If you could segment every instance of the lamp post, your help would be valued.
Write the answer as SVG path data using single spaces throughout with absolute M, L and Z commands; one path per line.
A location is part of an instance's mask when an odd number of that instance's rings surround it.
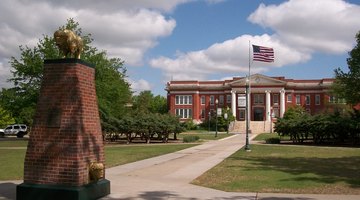
M 217 137 L 218 130 L 217 126 L 218 122 L 218 99 L 215 100 L 216 110 L 216 127 L 215 125 L 216 132 L 215 133 L 215 137 Z
M 224 113 L 224 118 L 226 122 L 227 126 L 227 133 L 228 135 L 229 131 L 228 128 L 229 130 L 228 119 L 227 121 L 228 117 L 228 113 Z
M 209 119 L 208 124 L 208 129 L 210 133 L 210 126 L 211 116 L 211 112 L 209 112 L 208 115 L 208 121 Z
M 246 138 L 245 151 L 252 151 L 250 150 L 249 139 L 249 102 L 248 104 L 249 96 L 249 76 L 246 80 L 246 116 L 245 114 L 246 122 Z

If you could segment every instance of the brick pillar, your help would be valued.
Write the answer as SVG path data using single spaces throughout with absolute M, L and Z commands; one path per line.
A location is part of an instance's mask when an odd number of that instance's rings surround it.
M 47 194 L 49 188 L 67 186 L 65 187 L 81 188 L 86 185 L 92 184 L 89 180 L 89 163 L 96 162 L 104 163 L 104 148 L 101 130 L 95 86 L 95 69 L 79 59 L 60 59 L 58 60 L 46 60 L 44 66 L 43 80 L 29 141 L 24 164 L 24 183 L 18 187 L 17 195 L 19 199 L 28 199 L 25 194 L 29 186 L 35 185 L 47 188 Z M 31 198 L 41 199 L 42 191 Z M 106 195 L 110 192 L 109 188 L 110 184 L 107 180 L 108 193 L 100 196 Z M 73 199 L 85 199 L 77 197 Z M 64 195 L 60 197 L 64 200 Z M 45 199 L 50 196 L 42 198 Z M 28 190 L 34 190 L 34 188 Z

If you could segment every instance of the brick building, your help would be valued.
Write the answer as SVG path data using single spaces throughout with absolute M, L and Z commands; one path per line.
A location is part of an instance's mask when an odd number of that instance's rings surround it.
M 249 78 L 250 88 L 249 109 L 249 118 L 254 126 L 257 124 L 264 125 L 264 130 L 269 130 L 269 125 L 273 118 L 283 117 L 284 112 L 291 106 L 296 105 L 302 105 L 308 113 L 314 114 L 319 112 L 324 109 L 328 103 L 334 101 L 333 97 L 329 95 L 329 91 L 334 79 L 327 78 L 316 80 L 300 80 L 288 79 L 284 77 L 270 77 L 259 74 L 254 74 Z M 246 87 L 246 77 L 236 77 L 231 80 L 217 81 L 169 81 L 166 86 L 168 103 L 170 113 L 180 116 L 182 121 L 191 119 L 198 123 L 202 122 L 215 112 L 216 108 L 226 108 L 230 109 L 238 122 L 245 121 Z

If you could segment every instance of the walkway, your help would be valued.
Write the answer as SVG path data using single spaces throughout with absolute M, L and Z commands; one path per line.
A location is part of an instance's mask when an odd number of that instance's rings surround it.
M 205 172 L 239 149 L 244 145 L 245 136 L 243 133 L 217 141 L 213 141 L 187 149 L 173 153 L 111 168 L 106 170 L 106 178 L 111 181 L 111 194 L 101 200 L 131 200 L 142 199 L 161 200 L 165 199 L 170 200 L 176 199 L 185 200 L 218 200 L 222 199 L 229 200 L 317 200 L 356 200 L 360 199 L 360 195 L 328 195 L 276 194 L 240 193 L 226 192 L 197 186 L 190 184 L 191 181 Z M 15 199 L 15 186 L 22 181 L 11 182 L 0 182 L 0 200 Z

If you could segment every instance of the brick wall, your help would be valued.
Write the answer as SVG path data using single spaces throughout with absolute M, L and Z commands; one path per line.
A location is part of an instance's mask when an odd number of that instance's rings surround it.
M 95 87 L 95 70 L 80 60 L 74 59 L 63 59 L 59 60 L 49 60 L 45 61 L 43 79 L 35 116 L 26 154 L 24 170 L 24 183 L 45 184 L 55 184 L 75 186 L 79 186 L 89 183 L 88 166 L 90 162 L 100 162 L 104 163 L 103 143 Z

